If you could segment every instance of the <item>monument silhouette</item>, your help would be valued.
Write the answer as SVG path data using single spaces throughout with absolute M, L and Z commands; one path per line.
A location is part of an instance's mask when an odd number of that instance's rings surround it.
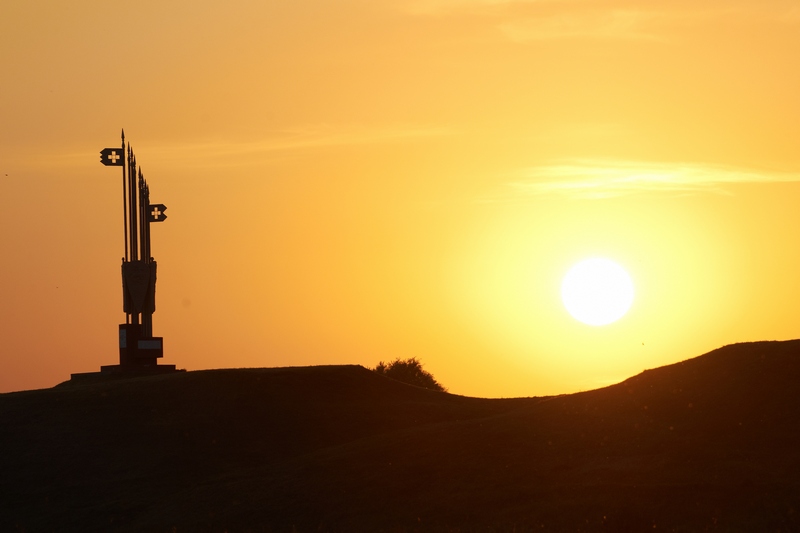
M 100 374 L 142 374 L 176 372 L 176 365 L 159 365 L 157 360 L 163 357 L 163 338 L 153 336 L 153 314 L 156 309 L 155 298 L 157 271 L 157 263 L 151 255 L 151 224 L 162 222 L 167 218 L 165 205 L 151 203 L 149 186 L 144 178 L 141 167 L 137 167 L 136 157 L 129 143 L 126 148 L 124 129 L 122 129 L 120 148 L 105 148 L 100 152 L 102 165 L 122 168 L 123 203 L 124 253 L 121 266 L 123 301 L 123 310 L 126 316 L 125 323 L 119 325 L 119 364 L 101 366 Z M 73 378 L 86 374 L 72 374 Z

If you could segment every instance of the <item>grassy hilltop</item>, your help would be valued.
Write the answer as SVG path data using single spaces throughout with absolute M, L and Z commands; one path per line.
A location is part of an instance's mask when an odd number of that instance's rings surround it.
M 800 341 L 735 344 L 678 364 L 647 371 L 619 384 L 599 390 L 547 398 L 477 399 L 421 389 L 390 380 L 360 366 L 339 366 L 201 371 L 106 382 L 66 383 L 52 389 L 0 394 L 0 531 L 705 531 L 799 531 L 800 519 Z

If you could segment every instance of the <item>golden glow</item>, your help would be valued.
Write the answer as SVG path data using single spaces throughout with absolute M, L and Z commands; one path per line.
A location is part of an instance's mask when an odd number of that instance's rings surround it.
M 606 258 L 591 258 L 582 261 L 573 266 L 564 277 L 561 288 L 561 296 L 565 307 L 572 316 L 579 321 L 592 326 L 603 326 L 617 321 L 627 313 L 634 299 L 634 287 L 629 275 L 620 265 Z

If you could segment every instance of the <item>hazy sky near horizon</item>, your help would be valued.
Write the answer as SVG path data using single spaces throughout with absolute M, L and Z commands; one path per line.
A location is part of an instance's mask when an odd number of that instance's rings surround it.
M 603 0 L 339 0 L 115 3 L 5 0 L 0 6 L 0 179 L 5 200 L 0 215 L 0 335 L 0 392 L 46 387 L 117 361 L 117 324 L 123 321 L 119 264 L 123 251 L 120 170 L 99 165 L 99 150 L 119 145 L 123 126 L 157 203 L 167 204 L 169 220 L 153 227 L 153 254 L 160 265 L 153 332 L 164 337 L 165 362 L 185 369 L 375 363 L 415 355 L 453 393 L 477 396 L 533 396 L 597 388 L 734 342 L 798 338 L 800 290 L 800 5 L 790 0 L 611 1 Z M 574 262 L 590 256 L 607 256 L 627 268 L 637 289 L 633 307 L 623 319 L 607 327 L 588 327 L 568 316 L 559 298 L 560 280 Z

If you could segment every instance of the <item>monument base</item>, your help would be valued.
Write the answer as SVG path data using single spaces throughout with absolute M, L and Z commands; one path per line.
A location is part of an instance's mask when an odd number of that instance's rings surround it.
M 176 365 L 104 365 L 99 372 L 75 373 L 71 374 L 71 382 L 91 381 L 109 378 L 115 379 L 120 378 L 140 377 L 174 373 L 187 371 L 184 369 L 176 369 Z

